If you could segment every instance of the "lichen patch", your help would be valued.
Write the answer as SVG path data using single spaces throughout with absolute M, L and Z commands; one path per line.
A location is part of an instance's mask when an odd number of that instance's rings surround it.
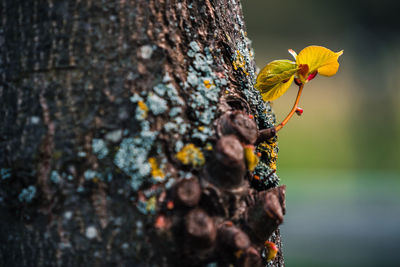
M 176 154 L 176 158 L 183 164 L 186 165 L 190 165 L 194 167 L 198 167 L 204 165 L 205 161 L 204 155 L 200 149 L 193 144 L 191 143 L 186 145 Z

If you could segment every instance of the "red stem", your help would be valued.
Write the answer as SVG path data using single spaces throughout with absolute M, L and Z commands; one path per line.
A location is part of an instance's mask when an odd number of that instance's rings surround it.
M 301 84 L 299 87 L 299 90 L 297 95 L 296 100 L 292 109 L 285 119 L 277 126 L 275 127 L 277 132 L 281 129 L 282 129 L 284 125 L 288 122 L 295 112 L 298 106 L 298 105 L 300 98 L 304 85 L 305 84 Z

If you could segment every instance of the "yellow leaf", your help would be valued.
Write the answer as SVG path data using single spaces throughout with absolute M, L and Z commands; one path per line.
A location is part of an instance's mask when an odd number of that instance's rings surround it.
M 343 54 L 343 50 L 339 52 L 334 52 L 324 47 L 320 46 L 308 46 L 299 53 L 296 58 L 296 62 L 299 66 L 303 64 L 308 65 L 309 69 L 307 75 L 315 72 L 316 70 L 320 74 L 324 76 L 331 76 L 335 75 L 339 68 L 338 57 Z M 303 80 L 307 78 L 306 75 L 301 75 Z
M 256 86 L 255 86 L 258 90 L 263 91 L 271 86 L 275 85 L 280 82 L 287 80 L 296 73 L 297 69 L 297 65 L 293 61 L 287 60 L 275 60 L 266 65 L 260 72 L 257 77 Z
M 257 77 L 255 88 L 260 91 L 263 97 L 264 101 L 271 101 L 276 99 L 285 93 L 290 86 L 293 80 L 295 74 L 298 69 L 296 64 L 292 61 L 288 60 L 275 60 L 266 65 L 260 72 Z
M 274 86 L 264 93 L 261 93 L 262 97 L 264 101 L 272 101 L 278 98 L 284 94 L 288 89 L 292 83 L 294 79 L 294 75 L 292 75 L 289 79 L 289 80 L 284 82 L 280 82 Z

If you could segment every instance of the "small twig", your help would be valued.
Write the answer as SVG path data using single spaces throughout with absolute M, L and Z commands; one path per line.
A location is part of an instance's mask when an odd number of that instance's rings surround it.
M 255 143 L 256 146 L 260 143 L 268 140 L 276 135 L 276 127 L 271 127 L 271 128 L 260 130 L 259 133 L 258 137 Z

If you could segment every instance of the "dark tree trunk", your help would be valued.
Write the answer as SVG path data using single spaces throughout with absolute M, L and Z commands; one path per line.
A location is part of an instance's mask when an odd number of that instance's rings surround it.
M 258 131 L 271 127 L 275 119 L 268 104 L 264 104 L 253 86 L 255 67 L 250 42 L 247 38 L 240 3 L 236 0 L 175 1 L 171 0 L 85 0 L 1 0 L 0 117 L 0 266 L 181 266 L 188 265 L 199 266 L 209 264 L 244 266 L 268 264 L 262 258 L 264 242 L 268 238 L 278 244 L 278 256 L 269 266 L 283 266 L 278 227 L 284 213 L 284 187 L 276 187 L 279 179 L 274 172 L 277 151 L 276 138 L 260 138 Z M 250 163 L 256 159 L 250 147 L 257 141 L 256 152 L 261 159 L 254 171 L 249 171 Z

